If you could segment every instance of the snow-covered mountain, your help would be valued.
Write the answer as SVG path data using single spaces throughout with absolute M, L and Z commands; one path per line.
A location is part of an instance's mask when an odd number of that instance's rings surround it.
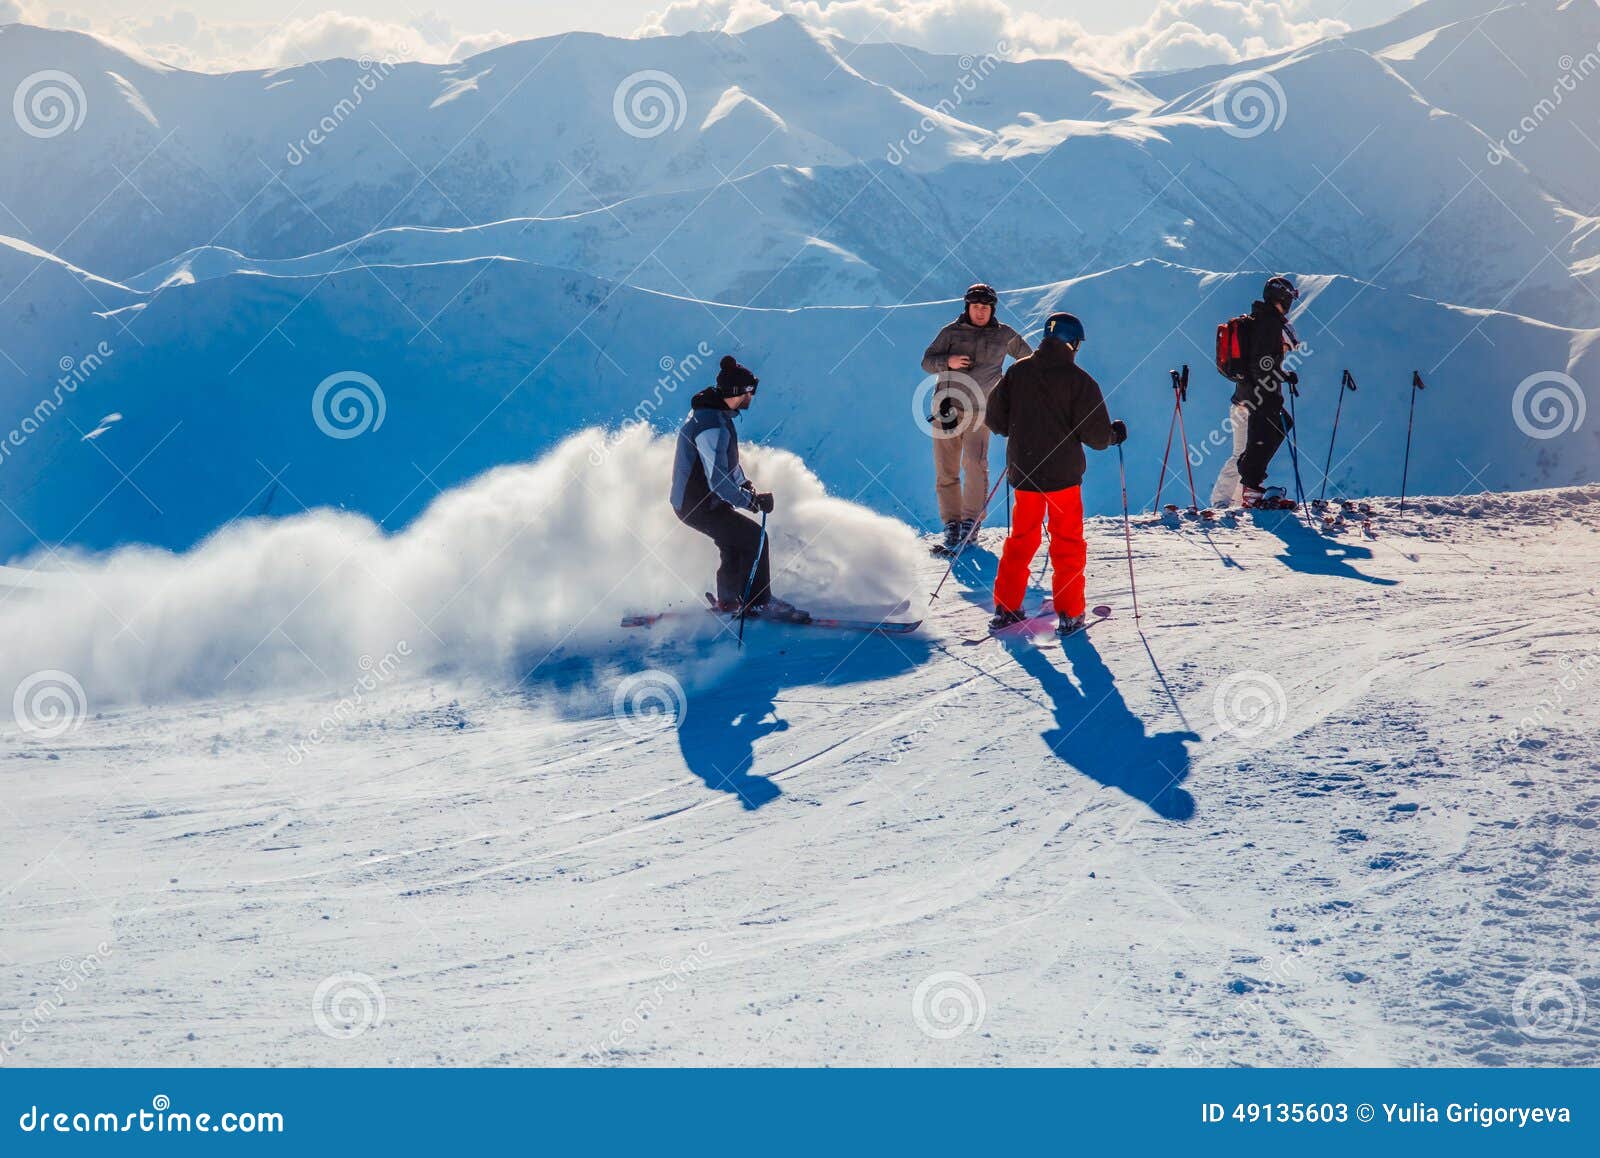
M 513 44 L 450 66 L 331 63 L 213 77 L 158 67 L 80 35 L 12 26 L 0 40 L 0 87 L 20 85 L 43 64 L 76 79 L 84 120 L 78 129 L 42 138 L 16 131 L 0 171 L 0 202 L 21 206 L 25 239 L 104 275 L 124 279 L 211 243 L 266 261 L 331 250 L 449 249 L 458 259 L 506 253 L 671 292 L 750 305 L 879 304 L 930 298 L 975 278 L 1027 286 L 1156 256 L 1218 271 L 1258 266 L 1339 272 L 1471 307 L 1506 308 L 1570 325 L 1600 322 L 1584 262 L 1595 255 L 1583 192 L 1600 179 L 1600 156 L 1568 147 L 1591 105 L 1575 99 L 1537 146 L 1492 163 L 1493 146 L 1524 113 L 1552 67 L 1597 18 L 1591 7 L 1527 0 L 1492 18 L 1520 30 L 1499 43 L 1526 75 L 1517 85 L 1477 84 L 1451 45 L 1485 39 L 1463 25 L 1462 4 L 1438 8 L 1440 25 L 1417 34 L 1417 12 L 1382 30 L 1236 69 L 1122 79 L 1055 62 L 944 56 L 839 41 L 787 17 L 736 36 L 697 34 L 632 41 L 579 34 Z M 423 237 L 382 232 L 418 226 L 464 232 Z

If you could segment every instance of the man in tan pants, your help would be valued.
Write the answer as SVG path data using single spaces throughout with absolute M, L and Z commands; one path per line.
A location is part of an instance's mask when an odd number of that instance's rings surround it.
M 966 291 L 962 316 L 943 328 L 923 354 L 923 372 L 940 375 L 933 396 L 932 426 L 937 498 L 945 548 L 953 551 L 969 540 L 984 517 L 989 485 L 988 466 L 989 431 L 984 424 L 986 399 L 1000 379 L 1007 355 L 1017 360 L 1032 353 L 1031 347 L 1017 332 L 994 317 L 998 297 L 990 286 L 979 282 Z

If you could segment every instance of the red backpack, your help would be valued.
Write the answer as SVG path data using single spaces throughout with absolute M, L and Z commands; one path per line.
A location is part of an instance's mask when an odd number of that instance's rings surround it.
M 1247 351 L 1249 351 L 1253 318 L 1247 314 L 1234 317 L 1217 326 L 1215 359 L 1218 372 L 1232 381 L 1241 382 L 1245 380 Z

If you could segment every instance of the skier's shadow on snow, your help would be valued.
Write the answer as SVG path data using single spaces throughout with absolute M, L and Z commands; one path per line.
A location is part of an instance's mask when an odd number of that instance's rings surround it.
M 998 570 L 999 558 L 993 551 L 974 542 L 963 550 L 951 569 L 951 579 L 959 585 L 964 597 L 969 601 L 980 606 L 989 607 L 992 603 L 992 590 Z
M 1256 517 L 1257 525 L 1279 537 L 1285 545 L 1285 552 L 1279 557 L 1290 569 L 1299 573 L 1352 579 L 1376 585 L 1387 586 L 1397 585 L 1397 580 L 1364 574 L 1353 567 L 1351 562 L 1374 559 L 1374 552 L 1369 548 L 1333 539 L 1310 528 L 1292 512 L 1272 512 Z M 1340 554 L 1329 554 L 1330 547 L 1339 549 Z
M 927 642 L 915 636 L 857 638 L 849 635 L 818 633 L 810 640 L 793 634 L 817 629 L 786 629 L 772 625 L 758 625 L 746 643 L 744 659 L 726 680 L 689 696 L 676 732 L 684 765 L 712 790 L 734 794 L 746 810 L 755 810 L 782 796 L 782 790 L 771 777 L 757 773 L 757 744 L 766 737 L 789 730 L 780 697 L 786 687 L 804 687 L 806 698 L 846 700 L 835 689 L 854 683 L 889 679 L 925 662 L 932 652 Z M 777 772 L 814 754 L 810 749 L 773 760 L 765 771 Z
M 1182 730 L 1148 735 L 1143 721 L 1131 712 L 1086 632 L 1063 640 L 1063 651 L 1078 682 L 1076 686 L 1042 649 L 1024 641 L 1007 646 L 1021 668 L 1035 678 L 1052 700 L 1056 726 L 1041 735 L 1052 755 L 1104 786 L 1115 788 L 1144 803 L 1165 820 L 1186 821 L 1195 814 L 1194 797 L 1181 786 L 1190 771 L 1189 743 L 1201 740 L 1198 734 Z

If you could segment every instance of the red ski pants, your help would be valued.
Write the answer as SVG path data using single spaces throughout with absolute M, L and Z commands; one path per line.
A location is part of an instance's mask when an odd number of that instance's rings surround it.
M 1085 570 L 1087 555 L 1084 533 L 1081 488 L 1076 486 L 1051 492 L 1015 490 L 1010 534 L 1004 545 L 994 589 L 995 606 L 998 610 L 1021 611 L 1033 560 L 1040 544 L 1043 525 L 1048 514 L 1054 612 L 1074 616 L 1085 614 Z

